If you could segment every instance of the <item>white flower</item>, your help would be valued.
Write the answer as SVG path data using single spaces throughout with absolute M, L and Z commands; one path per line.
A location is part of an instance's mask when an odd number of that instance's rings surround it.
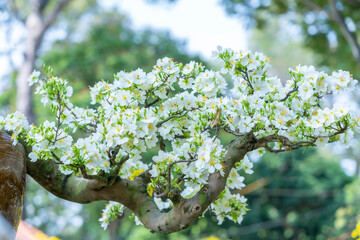
M 161 149 L 158 153 L 158 155 L 153 157 L 152 160 L 157 163 L 161 162 L 166 161 L 167 158 L 168 160 L 168 156 L 169 157 L 167 153 L 162 150 Z
M 326 108 L 322 110 L 319 110 L 319 113 L 318 120 L 324 124 L 324 126 L 328 126 L 332 124 L 335 120 L 334 112 L 331 110 L 327 108 Z
M 165 200 L 167 201 L 162 201 L 162 199 L 160 198 L 156 198 L 155 196 L 154 200 L 159 209 L 159 210 L 168 209 L 170 207 L 171 203 L 170 199 Z
M 150 136 L 145 138 L 145 142 L 148 148 L 150 148 L 155 147 L 158 141 L 158 139 L 156 135 L 152 135 Z
M 72 96 L 73 92 L 73 88 L 71 86 L 67 86 L 65 91 L 66 93 L 66 97 L 68 97 L 68 98 Z
M 39 157 L 35 154 L 37 153 L 32 152 L 28 155 L 31 160 L 31 162 L 36 162 L 38 158 Z
M 324 147 L 327 143 L 328 142 L 328 138 L 318 138 L 315 143 L 316 145 L 320 147 Z
M 158 128 L 158 131 L 163 138 L 168 139 L 169 139 L 170 135 L 169 136 L 171 129 L 172 131 L 173 125 L 173 123 L 172 125 L 169 121 L 164 123 Z
M 244 173 L 251 174 L 253 173 L 252 166 L 253 168 L 253 163 L 251 162 L 250 161 L 247 155 L 244 155 L 246 156 L 242 159 L 244 160 L 241 160 L 240 169 L 242 169 L 246 172 Z
M 220 159 L 218 159 L 214 157 L 213 157 L 211 158 L 210 158 L 208 171 L 210 172 L 208 173 L 213 173 L 217 170 L 219 170 L 222 175 L 225 173 L 222 171 L 222 166 L 219 160 Z
M 184 198 L 190 198 L 194 196 L 200 189 L 201 188 L 200 186 L 202 185 L 194 184 L 192 186 L 188 186 L 179 194 Z
M 254 123 L 252 118 L 249 116 L 245 116 L 247 115 L 243 116 L 239 121 L 238 126 L 240 132 L 242 133 L 246 133 L 248 132 L 254 127 L 255 123 Z
M 155 91 L 154 94 L 160 98 L 161 99 L 165 99 L 167 97 L 167 93 L 168 89 L 166 88 L 162 88 L 160 89 Z
M 65 166 L 60 166 L 59 170 L 60 170 L 61 173 L 65 175 L 69 175 L 73 173 L 73 170 L 63 167 Z
M 307 100 L 311 97 L 314 95 L 312 94 L 314 94 L 312 85 L 308 82 L 306 82 L 302 83 L 299 87 L 299 95 L 303 100 Z
M 146 74 L 142 69 L 138 68 L 137 70 L 130 73 L 131 78 L 132 76 L 132 80 L 129 80 L 135 84 L 140 85 L 141 85 L 147 81 Z
M 244 187 L 246 185 L 243 182 L 245 178 L 242 176 L 240 176 L 235 168 L 232 168 L 228 177 L 226 186 L 232 189 L 240 189 Z
M 342 87 L 344 87 L 348 86 L 351 80 L 351 76 L 349 72 L 341 70 L 337 71 L 339 72 L 333 72 L 332 76 L 333 84 L 338 85 Z
M 30 77 L 26 80 L 29 82 L 29 86 L 33 86 L 31 85 L 38 83 L 39 81 L 40 72 L 35 70 L 34 70 Z
M 183 72 L 183 74 L 187 75 L 191 73 L 195 68 L 195 63 L 196 65 L 195 61 L 191 61 L 191 62 L 185 65 L 182 72 Z
M 335 104 L 333 110 L 334 114 L 338 117 L 341 117 L 345 115 L 349 112 L 349 106 L 347 105 L 348 106 L 337 104 Z
M 319 76 L 316 79 L 315 87 L 317 91 L 324 92 L 326 92 L 328 88 L 328 76 L 324 74 Z
M 184 89 L 189 89 L 193 88 L 193 83 L 195 82 L 194 78 L 188 78 L 184 77 L 186 78 L 181 78 L 178 83 L 181 88 Z

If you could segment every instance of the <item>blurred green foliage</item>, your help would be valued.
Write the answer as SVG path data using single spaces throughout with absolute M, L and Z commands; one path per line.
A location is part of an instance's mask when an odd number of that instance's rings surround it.
M 185 53 L 186 42 L 174 39 L 168 32 L 160 32 L 149 29 L 146 30 L 136 31 L 130 29 L 128 20 L 122 15 L 116 12 L 102 12 L 95 16 L 88 24 L 92 25 L 88 32 L 84 35 L 80 41 L 74 40 L 61 40 L 54 43 L 51 49 L 42 57 L 42 61 L 47 65 L 53 67 L 56 74 L 70 81 L 70 85 L 73 86 L 75 94 L 72 99 L 73 103 L 80 106 L 86 107 L 90 101 L 88 91 L 89 87 L 101 80 L 112 82 L 114 74 L 122 70 L 127 71 L 135 70 L 140 67 L 145 71 L 151 71 L 157 59 L 167 56 L 173 57 L 176 61 L 187 63 L 191 60 L 201 61 L 199 57 L 195 56 L 191 57 Z M 47 115 L 37 107 L 36 111 L 39 121 L 46 119 Z
M 344 189 L 347 184 L 351 184 L 353 179 L 345 174 L 342 170 L 337 159 L 323 152 L 318 152 L 314 149 L 302 149 L 289 153 L 284 153 L 276 155 L 272 154 L 267 154 L 263 156 L 261 160 L 254 165 L 254 175 L 250 176 L 249 181 L 252 182 L 259 178 L 264 177 L 268 179 L 269 183 L 265 188 L 257 190 L 247 195 L 250 209 L 239 232 L 247 234 L 240 239 L 326 239 L 332 236 L 337 236 L 341 231 L 334 230 L 335 212 L 340 207 L 346 205 L 345 199 L 346 197 Z
M 250 209 L 241 226 L 226 220 L 222 226 L 217 226 L 215 217 L 206 212 L 205 218 L 200 218 L 188 229 L 168 235 L 151 234 L 147 229 L 135 225 L 132 220 L 128 220 L 129 214 L 109 227 L 107 231 L 102 230 L 98 221 L 105 202 L 99 202 L 83 205 L 61 201 L 34 183 L 29 181 L 26 200 L 28 220 L 48 234 L 64 239 L 97 239 L 101 240 L 114 239 L 200 239 L 212 236 L 223 239 L 325 239 L 351 231 L 360 212 L 360 183 L 352 178 L 344 174 L 337 159 L 323 152 L 318 152 L 313 149 L 302 150 L 289 153 L 267 154 L 254 164 L 254 174 L 247 176 L 247 184 L 265 178 L 270 182 L 267 186 L 247 194 Z M 38 62 L 38 69 L 44 63 L 54 68 L 56 75 L 68 79 L 75 92 L 72 102 L 85 107 L 89 101 L 87 88 L 99 80 L 112 81 L 114 74 L 122 70 L 130 71 L 140 67 L 147 71 L 151 70 L 157 59 L 166 56 L 172 56 L 175 60 L 186 63 L 191 60 L 202 61 L 199 57 L 186 55 L 186 43 L 172 38 L 169 33 L 150 30 L 135 31 L 131 29 L 129 21 L 117 12 L 103 12 L 78 2 L 89 14 L 88 19 L 81 24 L 73 22 L 81 16 L 80 11 L 69 9 L 64 13 L 63 19 L 72 19 L 64 24 L 68 33 L 65 39 L 56 41 L 49 50 L 44 52 Z M 271 51 L 275 54 L 282 50 L 289 53 L 288 59 L 277 63 L 279 67 L 284 65 L 289 66 L 288 61 L 293 60 L 297 65 L 299 55 L 303 57 L 304 53 L 298 43 L 283 41 L 276 50 L 268 39 L 275 39 L 277 31 L 269 30 L 274 16 L 293 12 L 299 15 L 292 21 L 302 27 L 305 38 L 304 44 L 320 56 L 314 59 L 319 65 L 324 64 L 332 68 L 341 68 L 353 71 L 359 70 L 358 65 L 349 56 L 349 51 L 344 40 L 338 35 L 338 46 L 331 49 L 326 38 L 331 31 L 337 32 L 336 27 L 324 20 L 324 25 L 330 27 L 325 31 L 319 31 L 313 35 L 306 31 L 310 25 L 298 16 L 309 14 L 304 6 L 297 4 L 293 1 L 268 1 L 270 5 L 252 5 L 253 1 L 223 0 L 229 12 L 238 13 L 244 7 L 246 15 L 261 29 L 254 37 L 263 40 L 265 50 Z M 9 88 L 0 98 L 0 105 L 12 107 L 14 103 L 15 89 Z M 49 118 L 50 114 L 43 107 L 38 98 L 34 98 L 35 110 L 39 122 Z M 347 8 L 346 11 L 353 12 L 351 16 L 356 20 L 360 15 L 354 16 L 359 10 Z M 311 24 L 317 26 L 319 19 Z M 326 1 L 315 1 L 325 5 Z M 305 52 L 311 57 L 311 53 Z
M 200 61 L 199 57 L 195 56 L 191 58 L 185 53 L 185 42 L 173 39 L 169 33 L 165 32 L 157 32 L 149 29 L 144 31 L 134 31 L 129 28 L 129 23 L 123 16 L 116 12 L 105 12 L 94 18 L 90 23 L 91 27 L 88 32 L 80 42 L 64 40 L 58 41 L 53 44 L 52 49 L 45 54 L 42 59 L 48 65 L 53 66 L 54 70 L 62 77 L 71 79 L 71 81 L 81 81 L 85 86 L 92 85 L 102 79 L 109 81 L 113 80 L 113 75 L 122 70 L 130 71 L 135 70 L 140 67 L 146 71 L 151 71 L 157 59 L 166 56 L 171 56 L 176 60 L 182 62 L 187 62 L 191 59 Z
M 347 70 L 355 74 L 354 77 L 359 79 L 360 63 L 352 55 L 350 46 L 343 34 L 344 29 L 343 24 L 339 24 L 333 17 L 334 11 L 331 5 L 332 1 L 318 0 L 311 1 L 307 0 L 246 0 L 221 0 L 222 4 L 230 15 L 238 17 L 250 27 L 255 27 L 262 30 L 266 30 L 272 19 L 278 19 L 281 21 L 286 21 L 290 24 L 283 31 L 290 35 L 296 34 L 297 28 L 301 29 L 300 35 L 304 37 L 302 43 L 304 47 L 309 48 L 313 52 L 321 55 L 322 57 L 317 59 L 319 65 L 328 66 L 330 70 L 342 69 Z M 337 9 L 344 23 L 356 40 L 360 37 L 359 25 L 360 21 L 360 1 L 345 0 L 343 1 L 334 1 Z M 272 39 L 269 35 L 267 40 L 272 41 Z

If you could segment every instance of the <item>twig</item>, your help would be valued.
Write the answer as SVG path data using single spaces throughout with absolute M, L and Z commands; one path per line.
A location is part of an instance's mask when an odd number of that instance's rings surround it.
M 166 147 L 163 137 L 160 136 L 159 139 L 160 137 L 159 146 L 160 144 L 160 149 L 163 151 L 165 151 L 165 147 Z
M 243 75 L 245 80 L 248 84 L 252 91 L 253 94 L 254 90 L 254 89 L 250 81 L 250 80 L 247 70 L 245 70 L 239 69 L 241 73 L 246 74 L 244 75 Z
M 156 127 L 160 127 L 163 124 L 172 119 L 176 118 L 180 118 L 184 116 L 189 112 L 192 111 L 197 110 L 201 107 L 199 106 L 200 107 L 190 109 L 185 111 L 184 110 L 182 114 L 181 111 L 178 113 L 177 114 L 179 115 L 172 115 L 165 119 L 161 121 L 156 124 Z
M 112 177 L 109 181 L 108 184 L 110 186 L 116 181 L 116 177 L 117 178 L 122 165 L 129 159 L 129 155 L 125 155 L 127 156 L 123 156 L 117 164 L 116 162 L 116 167 Z
M 165 192 L 161 193 L 158 194 L 156 191 L 154 194 L 154 196 L 158 198 L 167 196 L 170 191 L 171 187 L 171 169 L 175 164 L 183 162 L 192 162 L 196 160 L 178 160 L 180 161 L 171 162 L 173 163 L 169 164 L 168 169 L 168 174 L 166 178 L 167 182 L 167 188 Z
M 161 84 L 154 88 L 147 91 L 145 95 L 145 106 L 148 107 L 149 107 L 148 102 L 147 104 L 147 100 L 150 95 L 150 94 L 164 86 L 167 81 L 169 78 L 169 76 L 166 76 L 164 80 Z M 158 101 L 159 97 L 158 99 L 155 101 Z M 167 94 L 169 93 L 168 91 Z M 152 104 L 151 102 L 151 104 L 150 107 Z
M 282 102 L 287 100 L 291 94 L 299 90 L 298 89 L 298 88 L 296 84 L 296 80 L 295 83 L 295 87 L 287 93 L 288 94 L 284 97 L 285 98 L 278 100 Z
M 90 179 L 89 178 L 89 177 L 86 171 L 86 169 L 84 165 L 82 164 L 80 167 L 81 172 L 84 178 Z
M 147 108 L 154 105 L 158 102 L 159 102 L 160 98 L 158 96 L 158 98 L 149 104 L 147 101 L 148 99 L 145 100 L 145 107 Z
M 227 132 L 236 136 L 244 136 L 247 134 L 242 134 L 232 130 L 227 126 L 226 125 L 223 129 Z

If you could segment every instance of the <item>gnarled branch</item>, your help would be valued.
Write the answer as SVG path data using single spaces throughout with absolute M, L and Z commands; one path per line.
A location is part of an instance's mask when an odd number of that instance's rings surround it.
M 117 177 L 112 185 L 106 185 L 102 182 L 95 179 L 86 179 L 73 175 L 65 175 L 60 173 L 56 164 L 51 161 L 37 160 L 37 162 L 32 162 L 27 157 L 27 173 L 46 189 L 58 197 L 71 201 L 81 203 L 87 203 L 100 200 L 109 200 L 118 202 L 124 205 L 136 214 L 145 226 L 152 231 L 162 233 L 169 233 L 181 230 L 186 228 L 207 209 L 211 203 L 215 200 L 225 187 L 226 181 L 231 169 L 235 163 L 243 159 L 246 153 L 254 148 L 252 141 L 250 140 L 251 136 L 247 135 L 238 138 L 229 145 L 227 153 L 224 158 L 224 176 L 217 172 L 210 174 L 208 182 L 193 198 L 185 199 L 180 196 L 173 200 L 173 208 L 167 213 L 161 212 L 154 201 L 153 197 L 149 196 L 146 189 L 149 179 L 141 175 L 132 180 L 128 180 Z M 31 147 L 25 146 L 27 152 L 31 151 Z

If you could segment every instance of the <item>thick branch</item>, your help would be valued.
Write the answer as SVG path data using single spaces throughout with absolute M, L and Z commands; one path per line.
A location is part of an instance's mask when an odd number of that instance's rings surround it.
M 67 176 L 60 173 L 56 164 L 50 161 L 39 160 L 36 162 L 32 162 L 27 157 L 27 173 L 45 188 L 57 196 L 73 202 L 86 203 L 99 200 L 109 200 L 121 203 L 127 207 L 136 214 L 146 227 L 152 231 L 162 233 L 169 233 L 178 231 L 186 228 L 207 209 L 211 203 L 215 200 L 225 187 L 227 177 L 234 164 L 242 159 L 248 151 L 252 150 L 251 136 L 244 136 L 237 139 L 230 144 L 226 155 L 224 158 L 224 176 L 217 172 L 210 174 L 208 182 L 192 199 L 184 199 L 179 195 L 173 199 L 174 206 L 169 212 L 165 213 L 160 211 L 154 201 L 153 197 L 149 196 L 146 190 L 148 179 L 143 176 L 136 177 L 133 181 L 117 178 L 111 186 L 105 184 L 95 179 L 85 179 L 73 175 Z M 27 147 L 27 152 L 31 151 L 31 148 Z
M 64 199 L 74 202 L 83 203 L 87 203 L 99 200 L 101 200 L 97 195 L 96 190 L 102 187 L 99 180 L 94 179 L 91 180 L 87 179 L 78 177 L 74 175 L 67 175 L 61 174 L 58 170 L 58 166 L 54 163 L 52 161 L 38 160 L 35 162 L 31 162 L 29 158 L 27 158 L 27 173 L 37 181 L 41 185 L 47 190 L 57 196 Z
M 299 149 L 300 148 L 309 146 L 313 146 L 316 139 L 312 141 L 298 141 L 293 142 L 291 141 L 286 137 L 279 135 L 277 135 L 273 134 L 268 136 L 260 138 L 257 142 L 256 141 L 255 148 L 259 148 L 264 147 L 267 151 L 275 153 Z M 284 145 L 282 146 L 285 148 L 275 149 L 271 148 L 268 144 L 268 143 L 272 143 L 270 142 L 279 142 Z
M 188 199 L 184 199 L 179 196 L 177 201 L 173 201 L 174 205 L 172 209 L 167 213 L 160 213 L 156 206 L 152 207 L 145 204 L 139 207 L 138 211 L 136 213 L 145 226 L 145 227 L 159 233 L 169 233 L 181 230 L 187 228 L 192 222 L 206 211 L 211 203 L 215 200 L 225 187 L 227 177 L 234 164 L 242 159 L 248 151 L 252 150 L 253 146 L 251 142 L 250 136 L 243 136 L 232 142 L 228 148 L 227 154 L 224 158 L 224 176 L 217 172 L 210 174 L 207 184 L 192 198 Z

